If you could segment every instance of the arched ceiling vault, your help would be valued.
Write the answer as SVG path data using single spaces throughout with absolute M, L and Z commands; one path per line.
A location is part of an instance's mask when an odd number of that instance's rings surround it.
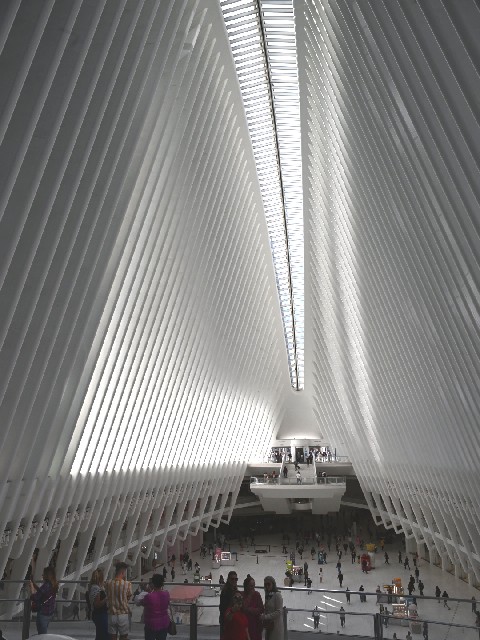
M 255 102 L 247 110 L 224 10 L 233 3 L 208 0 L 7 1 L 0 3 L 0 403 L 1 530 L 28 532 L 1 538 L 0 565 L 60 538 L 75 543 L 75 526 L 92 537 L 102 524 L 92 517 L 94 505 L 103 505 L 108 522 L 117 523 L 137 509 L 156 513 L 167 507 L 167 496 L 178 496 L 181 514 L 170 508 L 167 526 L 182 534 L 231 512 L 227 496 L 236 494 L 247 460 L 265 454 L 287 419 L 311 420 L 310 427 L 351 458 L 374 517 L 427 545 L 444 562 L 480 582 L 479 498 L 479 357 L 480 38 L 480 10 L 475 0 L 311 0 L 255 3 L 268 40 L 263 48 L 270 94 L 275 99 L 274 57 L 281 26 L 268 23 L 279 6 L 294 20 L 298 91 L 300 133 L 302 242 L 289 257 L 291 271 L 304 272 L 304 390 L 296 395 L 291 388 L 292 356 L 278 292 L 285 281 L 274 263 L 260 140 L 252 137 Z M 282 161 L 291 162 L 279 118 L 274 118 L 277 181 L 287 184 L 287 173 L 277 174 Z M 287 199 L 299 205 L 292 190 Z

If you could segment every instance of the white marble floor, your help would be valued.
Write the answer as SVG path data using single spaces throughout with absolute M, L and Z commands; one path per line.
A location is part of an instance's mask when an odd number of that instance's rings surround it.
M 316 560 L 312 561 L 309 553 L 304 556 L 308 563 L 314 589 L 334 590 L 335 592 L 315 591 L 309 595 L 303 585 L 282 592 L 285 606 L 290 610 L 306 609 L 309 611 L 288 611 L 288 629 L 313 632 L 312 608 L 316 605 L 322 610 L 319 632 L 349 635 L 363 635 L 373 637 L 373 614 L 380 612 L 375 595 L 368 595 L 366 603 L 360 603 L 358 594 L 352 595 L 350 606 L 346 602 L 344 589 L 348 586 L 351 591 L 356 591 L 363 584 L 365 591 L 374 593 L 378 585 L 390 584 L 393 578 L 400 577 L 405 588 L 411 573 L 398 563 L 398 546 L 386 545 L 390 564 L 385 564 L 383 553 L 379 550 L 376 555 L 376 567 L 367 574 L 362 573 L 360 565 L 351 563 L 350 553 L 342 558 L 343 590 L 339 590 L 336 565 L 337 560 L 334 545 L 327 558 L 328 564 L 323 565 L 323 581 L 320 586 L 318 572 L 319 568 Z M 470 602 L 449 602 L 450 609 L 444 607 L 443 599 L 439 604 L 435 598 L 423 600 L 417 597 L 418 614 L 421 619 L 429 621 L 429 640 L 476 640 L 479 634 L 476 629 L 464 629 L 452 626 L 452 624 L 474 625 L 475 619 Z M 279 586 L 283 586 L 286 556 L 282 552 L 281 533 L 265 536 L 256 535 L 256 548 L 270 544 L 270 553 L 256 554 L 253 547 L 240 548 L 233 540 L 230 549 L 238 551 L 238 562 L 235 567 L 238 573 L 240 586 L 245 576 L 249 573 L 253 576 L 262 595 L 263 578 L 267 575 L 274 576 Z M 420 577 L 425 585 L 425 596 L 433 596 L 437 584 L 453 598 L 470 599 L 474 595 L 480 599 L 479 593 L 464 582 L 424 561 L 419 561 Z M 218 603 L 218 598 L 201 598 L 199 604 L 207 605 L 200 618 L 200 624 L 217 624 L 218 610 L 209 606 Z M 406 638 L 409 627 L 391 623 L 384 631 L 384 638 L 393 638 L 395 632 L 398 640 Z M 345 627 L 341 628 L 337 612 L 342 604 L 347 613 Z M 230 567 L 213 570 L 213 582 L 217 582 L 221 572 L 226 576 Z M 209 572 L 208 560 L 200 560 L 202 572 Z M 411 632 L 413 637 L 422 638 L 422 633 L 416 635 L 414 627 Z M 290 544 L 289 551 L 294 549 L 294 544 Z M 435 623 L 447 623 L 446 627 Z
M 288 609 L 288 632 L 302 632 L 343 636 L 359 636 L 374 637 L 373 617 L 379 610 L 374 592 L 377 586 L 391 583 L 393 578 L 400 577 L 405 587 L 411 573 L 398 564 L 398 545 L 387 545 L 386 549 L 390 556 L 390 565 L 384 564 L 383 552 L 376 553 L 376 567 L 368 574 L 362 574 L 359 564 L 352 564 L 350 554 L 342 559 L 343 589 L 339 590 L 336 565 L 335 547 L 328 555 L 328 564 L 323 566 L 323 583 L 319 584 L 318 565 L 309 554 L 303 555 L 309 565 L 309 572 L 313 582 L 311 595 L 301 583 L 291 590 L 282 591 L 284 604 Z M 479 634 L 475 628 L 465 629 L 453 625 L 474 625 L 475 619 L 470 602 L 449 602 L 450 610 L 433 598 L 436 585 L 447 591 L 450 597 L 470 600 L 473 595 L 480 600 L 480 594 L 463 582 L 424 561 L 419 561 L 420 577 L 425 585 L 425 593 L 430 599 L 417 599 L 419 618 L 429 620 L 429 640 L 478 640 Z M 193 561 L 199 560 L 202 576 L 212 569 L 213 583 L 217 583 L 221 573 L 226 577 L 229 570 L 234 567 L 239 576 L 239 588 L 248 573 L 256 580 L 259 591 L 263 594 L 263 578 L 267 575 L 273 575 L 279 585 L 283 585 L 286 555 L 282 553 L 281 533 L 274 533 L 263 536 L 257 534 L 255 547 L 241 548 L 234 539 L 231 543 L 231 549 L 238 552 L 238 561 L 235 566 L 211 569 L 211 559 L 201 559 L 198 553 L 192 554 Z M 199 598 L 199 638 L 218 638 L 218 596 L 208 597 Z M 83 621 L 77 623 L 65 622 L 52 623 L 52 632 L 67 634 L 79 639 L 89 639 L 94 637 L 94 628 L 91 622 Z M 405 640 L 409 627 L 390 624 L 384 631 L 384 639 L 392 639 L 395 633 L 398 640 Z M 21 623 L 3 623 L 3 631 L 8 640 L 21 640 Z M 143 638 L 143 627 L 140 623 L 140 608 L 135 608 L 130 639 L 134 640 Z M 363 584 L 367 595 L 367 602 L 360 603 L 358 594 L 352 594 L 350 606 L 346 602 L 344 589 L 348 586 L 353 593 Z M 320 629 L 314 632 L 311 612 L 316 604 L 321 610 Z M 341 629 L 338 611 L 341 605 L 346 609 L 346 626 Z M 175 584 L 181 584 L 186 576 L 192 584 L 194 575 L 183 576 L 178 566 Z M 179 637 L 188 637 L 188 626 L 181 625 Z M 255 554 L 255 548 L 267 549 L 269 544 L 270 552 Z M 416 635 L 413 628 L 411 637 L 422 639 L 422 633 Z M 33 622 L 30 633 L 34 633 L 35 626 Z M 295 549 L 292 543 L 288 551 Z

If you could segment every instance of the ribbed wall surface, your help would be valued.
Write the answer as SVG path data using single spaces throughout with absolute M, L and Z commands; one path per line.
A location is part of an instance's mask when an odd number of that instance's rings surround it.
M 267 231 L 248 131 L 221 12 L 214 2 L 151 0 L 45 2 L 2 2 L 0 8 L 0 167 L 0 368 L 0 466 L 1 470 L 0 573 L 10 558 L 19 558 L 11 576 L 23 578 L 34 547 L 41 547 L 43 563 L 61 538 L 57 569 L 62 576 L 66 567 L 76 575 L 100 561 L 108 567 L 114 557 L 139 556 L 141 543 L 157 550 L 230 514 L 248 460 L 264 456 L 281 419 L 281 398 L 290 383 Z M 76 539 L 79 544 L 74 565 L 68 560 Z M 94 553 L 87 554 L 93 534 L 96 538 Z
M 475 1 L 307 0 L 301 21 L 303 47 L 301 85 L 306 99 L 303 107 L 305 154 L 308 164 L 308 283 L 307 294 L 309 372 L 313 377 L 315 411 L 322 431 L 340 448 L 344 442 L 374 513 L 429 547 L 434 560 L 437 551 L 446 569 L 454 562 L 459 572 L 480 578 L 479 494 L 479 291 L 480 106 L 478 100 L 480 11 Z
M 7 564 L 13 578 L 23 579 L 34 547 L 41 547 L 39 564 L 45 563 L 60 539 L 57 569 L 74 577 L 100 563 L 108 568 L 114 558 L 147 556 L 230 516 L 247 459 L 263 456 L 293 398 L 263 206 L 241 96 L 220 8 L 214 0 L 7 1 L 0 2 L 0 480 L 0 572 Z M 305 390 L 302 407 L 312 402 L 318 425 L 331 446 L 350 455 L 375 516 L 429 548 L 432 557 L 480 582 L 479 497 L 479 247 L 480 145 L 479 108 L 480 12 L 475 0 L 307 0 L 295 4 L 299 50 L 306 244 Z

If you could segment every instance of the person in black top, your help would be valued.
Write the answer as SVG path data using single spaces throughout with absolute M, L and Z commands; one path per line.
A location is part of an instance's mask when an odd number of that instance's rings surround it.
M 228 573 L 228 574 L 226 583 L 220 594 L 219 614 L 220 632 L 220 637 L 223 638 L 225 613 L 228 608 L 232 606 L 233 600 L 233 596 L 238 590 L 237 584 L 238 580 L 237 572 L 233 570 Z

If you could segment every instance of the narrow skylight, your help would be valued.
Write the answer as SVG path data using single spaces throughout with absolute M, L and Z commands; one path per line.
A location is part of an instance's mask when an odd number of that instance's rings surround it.
M 302 173 L 299 88 L 293 0 L 222 0 L 221 5 L 239 80 L 255 157 L 270 239 L 284 329 L 292 387 L 297 390 L 303 389 L 304 383 L 304 250 Z

